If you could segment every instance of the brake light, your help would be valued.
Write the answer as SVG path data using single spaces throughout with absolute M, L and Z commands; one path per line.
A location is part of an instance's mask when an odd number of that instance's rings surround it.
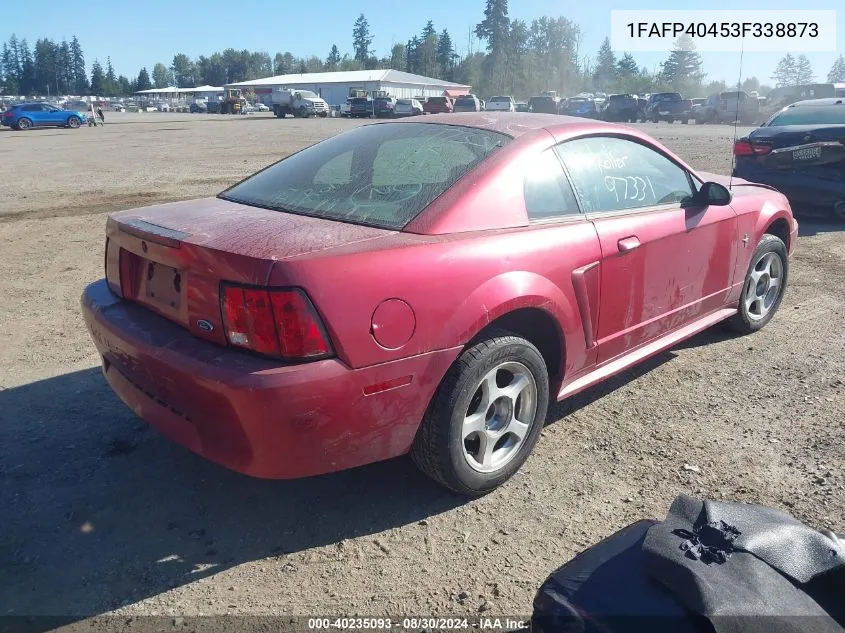
M 754 156 L 754 149 L 750 141 L 744 140 L 737 140 L 734 145 L 733 152 L 735 156 Z
M 122 297 L 129 299 L 135 299 L 138 292 L 138 286 L 136 258 L 134 254 L 124 249 L 120 249 L 119 256 L 119 279 Z
M 222 308 L 226 338 L 231 345 L 268 355 L 294 359 L 312 359 L 324 357 L 332 353 L 320 319 L 307 296 L 299 289 L 270 289 L 243 287 L 228 284 L 223 287 Z
M 13 118 L 14 114 L 14 112 L 10 110 L 6 112 L 5 111 L 4 116 L 6 118 Z

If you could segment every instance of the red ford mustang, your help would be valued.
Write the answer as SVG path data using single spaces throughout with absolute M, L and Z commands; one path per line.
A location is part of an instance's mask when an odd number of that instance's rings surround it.
M 779 307 L 798 230 L 787 200 L 774 189 L 735 179 L 730 191 L 722 177 L 696 172 L 644 133 L 617 125 L 543 114 L 472 114 L 365 125 L 293 154 L 213 198 L 142 208 L 115 214 L 108 219 L 104 279 L 87 287 L 82 298 L 84 318 L 101 355 L 106 380 L 130 408 L 173 440 L 226 467 L 258 477 L 293 478 L 340 470 L 409 453 L 424 472 L 461 494 L 481 494 L 503 483 L 523 464 L 539 437 L 550 401 L 568 397 L 723 320 L 742 332 L 759 330 Z

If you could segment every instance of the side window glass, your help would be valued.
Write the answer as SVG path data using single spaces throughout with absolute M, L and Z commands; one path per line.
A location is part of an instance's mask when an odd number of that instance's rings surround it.
M 685 170 L 661 154 L 640 143 L 615 137 L 589 137 L 558 144 L 558 151 L 572 180 L 572 184 L 582 209 L 586 212 L 613 211 L 646 207 L 679 202 L 693 193 Z
M 576 214 L 580 213 L 575 197 L 558 158 L 553 149 L 548 149 L 535 158 L 527 168 L 524 184 L 524 196 L 529 220 L 540 220 Z

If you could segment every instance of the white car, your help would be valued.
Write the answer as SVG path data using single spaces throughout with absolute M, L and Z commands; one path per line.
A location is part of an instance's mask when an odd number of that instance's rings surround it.
M 126 112 L 126 108 L 123 104 L 117 103 L 113 104 L 112 105 L 112 110 L 116 112 Z
M 511 96 L 495 96 L 486 101 L 486 111 L 503 111 L 512 112 L 516 111 L 516 104 L 514 98 Z
M 270 109 L 266 104 L 259 102 L 255 104 L 255 110 L 259 112 L 266 112 L 270 111 Z
M 422 115 L 424 112 L 422 104 L 417 99 L 398 99 L 394 108 L 394 115 L 398 117 Z

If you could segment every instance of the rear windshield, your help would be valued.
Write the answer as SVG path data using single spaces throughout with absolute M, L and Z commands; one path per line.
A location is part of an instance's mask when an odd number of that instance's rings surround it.
M 275 210 L 390 229 L 402 229 L 427 206 L 458 179 L 507 142 L 510 137 L 496 132 L 460 126 L 416 123 L 395 123 L 367 125 L 333 137 L 290 156 L 223 192 L 219 197 L 235 202 Z
M 553 103 L 554 99 L 551 97 L 533 97 L 531 102 L 540 103 Z
M 397 102 L 397 104 L 406 105 L 411 105 L 411 103 L 412 103 L 410 99 L 399 99 Z
M 369 100 L 366 98 L 353 98 L 351 101 L 352 104 L 356 104 L 361 105 L 361 104 L 365 105 L 369 103 Z
M 668 101 L 672 102 L 677 101 L 681 101 L 682 99 L 680 93 L 663 93 L 652 96 L 654 101 Z
M 768 124 L 768 126 L 810 125 L 836 125 L 841 124 L 845 125 L 845 104 L 822 107 L 799 107 L 791 108 L 775 116 Z
M 445 104 L 446 102 L 446 97 L 430 97 L 428 100 L 429 103 L 440 104 Z
M 491 102 L 504 102 L 508 103 L 512 100 L 511 99 L 510 97 L 500 96 L 494 96 L 488 101 Z
M 458 97 L 456 101 L 456 104 L 462 104 L 469 103 L 474 104 L 476 100 L 472 97 Z

